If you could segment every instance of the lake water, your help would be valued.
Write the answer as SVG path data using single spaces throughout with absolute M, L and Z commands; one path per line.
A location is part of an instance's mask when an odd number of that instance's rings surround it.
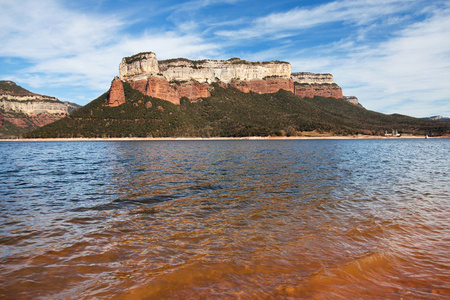
M 386 140 L 313 140 L 123 141 L 0 142 L 0 299 L 188 299 L 357 299 L 361 298 L 404 299 L 450 299 L 450 139 L 390 139 Z

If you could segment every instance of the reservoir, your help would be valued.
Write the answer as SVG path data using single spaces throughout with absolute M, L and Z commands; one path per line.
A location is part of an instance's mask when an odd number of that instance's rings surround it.
M 450 299 L 450 139 L 412 139 L 342 140 L 210 140 L 188 141 L 0 141 L 0 299 L 369 299 Z

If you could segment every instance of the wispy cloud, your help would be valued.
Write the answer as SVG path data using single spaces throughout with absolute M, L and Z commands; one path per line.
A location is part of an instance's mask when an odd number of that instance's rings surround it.
M 400 111 L 414 115 L 425 116 L 432 114 L 450 114 L 450 87 L 447 82 L 450 77 L 450 39 L 450 9 L 435 10 L 433 15 L 423 21 L 415 23 L 397 33 L 396 37 L 380 43 L 374 47 L 359 48 L 349 51 L 349 57 L 330 67 L 339 79 L 341 84 L 349 87 L 346 91 L 357 95 L 373 109 L 392 113 Z M 425 104 L 431 101 L 447 101 L 448 105 L 437 111 L 435 106 Z M 425 107 L 418 109 L 418 105 L 409 105 L 415 103 L 423 103 Z
M 295 8 L 286 12 L 271 14 L 267 16 L 261 17 L 251 22 L 250 26 L 237 30 L 223 30 L 216 32 L 217 35 L 231 37 L 237 36 L 244 39 L 272 35 L 278 32 L 283 32 L 310 28 L 333 22 L 343 22 L 358 25 L 370 24 L 375 20 L 381 18 L 385 18 L 391 14 L 410 8 L 414 0 L 347 0 L 345 1 L 336 1 L 309 8 Z
M 0 49 L 1 56 L 19 57 L 38 60 L 58 56 L 68 56 L 76 54 L 82 49 L 89 50 L 107 44 L 112 41 L 114 36 L 109 33 L 118 31 L 124 25 L 124 21 L 117 17 L 113 18 L 100 15 L 89 15 L 70 11 L 61 6 L 58 2 L 50 0 L 37 2 L 28 0 L 22 0 L 19 6 L 17 1 L 6 0 L 1 4 L 0 15 L 0 25 L 2 29 L 0 35 L 3 45 Z
M 421 17 L 402 14 L 381 20 L 384 14 L 408 9 L 397 1 L 387 1 L 377 8 L 374 1 L 347 1 L 339 3 L 335 2 L 310 9 L 296 9 L 285 14 L 278 14 L 256 20 L 253 24 L 263 24 L 260 31 L 256 31 L 257 25 L 242 29 L 239 33 L 249 38 L 273 32 L 280 33 L 289 32 L 293 28 L 305 28 L 307 33 L 317 32 L 312 27 L 336 20 L 344 20 L 356 24 L 367 20 L 358 15 L 365 8 L 374 8 L 365 12 L 365 17 L 373 19 L 380 18 L 378 22 L 367 22 L 367 26 L 357 26 L 339 41 L 326 40 L 308 47 L 294 47 L 284 46 L 281 42 L 275 47 L 260 50 L 249 55 L 257 60 L 280 57 L 291 62 L 293 71 L 329 72 L 333 74 L 337 83 L 343 87 L 345 95 L 356 95 L 367 108 L 388 113 L 402 113 L 417 116 L 426 116 L 436 114 L 450 115 L 450 86 L 448 82 L 450 75 L 450 8 L 446 5 L 431 5 L 417 12 Z M 294 19 L 307 11 L 319 15 L 318 11 L 325 12 L 340 11 L 345 8 L 351 11 L 324 18 L 308 18 L 294 25 Z M 373 36 L 383 31 L 382 37 L 374 39 Z M 364 5 L 359 7 L 353 7 L 350 3 Z M 298 40 L 302 38 L 301 34 L 293 38 Z M 403 24 L 401 26 L 390 27 L 397 24 Z M 239 35 L 235 31 L 232 35 Z M 387 6 L 386 10 L 380 9 Z M 447 103 L 443 106 L 438 104 Z
M 133 35 L 126 32 L 127 27 L 133 24 L 132 19 L 125 19 L 118 15 L 106 15 L 73 11 L 63 6 L 60 2 L 53 0 L 38 1 L 23 0 L 19 6 L 16 1 L 7 0 L 2 2 L 0 12 L 0 39 L 2 43 L 0 50 L 0 56 L 16 59 L 25 59 L 31 64 L 8 75 L 9 79 L 17 79 L 34 87 L 69 86 L 84 86 L 93 90 L 102 91 L 106 90 L 111 80 L 118 72 L 118 66 L 122 57 L 145 51 L 154 51 L 162 58 L 170 58 L 174 56 L 197 57 L 201 54 L 206 55 L 213 55 L 217 46 L 211 43 L 206 42 L 198 35 L 180 32 L 149 30 Z M 75 101 L 77 99 L 65 99 Z

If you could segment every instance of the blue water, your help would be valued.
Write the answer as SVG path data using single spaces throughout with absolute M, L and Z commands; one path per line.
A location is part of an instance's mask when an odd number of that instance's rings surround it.
M 391 139 L 387 140 L 274 140 L 122 141 L 0 142 L 0 299 L 76 299 L 235 298 L 368 298 L 447 299 L 450 295 L 450 164 L 450 139 Z

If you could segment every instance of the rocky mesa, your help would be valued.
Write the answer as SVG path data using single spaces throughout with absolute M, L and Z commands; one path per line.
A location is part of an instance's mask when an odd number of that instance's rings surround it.
M 81 106 L 68 102 L 63 102 L 54 97 L 33 93 L 19 86 L 15 83 L 11 81 L 0 81 L 0 128 L 2 128 L 2 132 L 0 132 L 0 136 L 13 136 L 23 131 L 46 125 L 68 115 Z M 4 128 L 7 123 L 9 129 Z
M 193 101 L 203 98 L 209 97 L 212 88 L 211 83 L 217 83 L 224 86 L 230 85 L 246 93 L 252 92 L 263 94 L 276 92 L 282 89 L 303 97 L 311 98 L 315 96 L 343 98 L 342 89 L 335 83 L 332 74 L 318 74 L 305 72 L 299 73 L 291 73 L 291 64 L 283 61 L 250 62 L 237 58 L 233 58 L 226 60 L 192 60 L 181 58 L 158 61 L 154 52 L 146 52 L 123 58 L 119 66 L 119 77 L 115 78 L 112 82 L 107 102 L 107 106 L 117 106 L 125 102 L 124 92 L 119 81 L 126 81 L 135 89 L 146 95 L 166 100 L 175 104 L 179 104 L 181 98 L 185 97 Z
M 68 102 L 63 102 L 54 97 L 36 94 L 29 91 L 17 85 L 11 81 L 0 81 L 0 108 L 6 113 L 11 112 L 22 113 L 28 115 L 48 114 L 57 115 L 67 115 L 81 106 Z

